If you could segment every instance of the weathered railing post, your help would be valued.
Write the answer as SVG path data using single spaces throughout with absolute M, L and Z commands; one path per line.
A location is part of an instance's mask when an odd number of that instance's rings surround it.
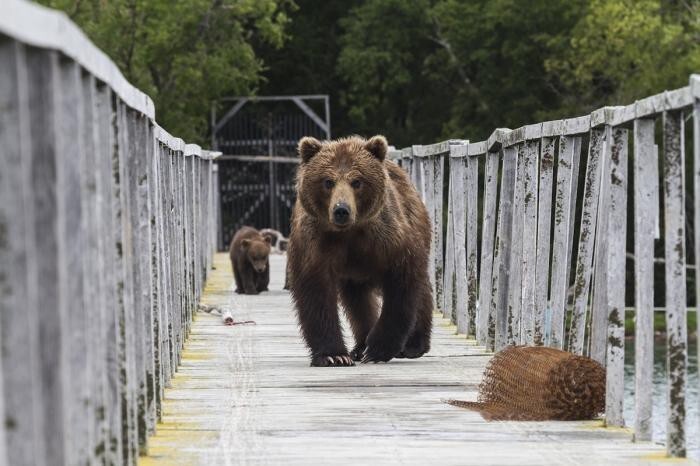
M 452 204 L 452 210 L 451 221 L 448 222 L 452 228 L 452 244 L 448 243 L 446 251 L 450 259 L 446 261 L 445 275 L 450 274 L 444 291 L 446 298 L 445 313 L 445 317 L 451 318 L 457 326 L 457 332 L 466 334 L 468 329 L 467 274 L 466 235 L 467 199 L 465 185 L 466 145 L 462 144 L 450 144 L 449 163 L 450 177 L 449 194 Z
M 590 132 L 589 149 L 586 170 L 586 181 L 584 190 L 579 242 L 574 281 L 574 305 L 572 313 L 568 347 L 569 351 L 578 354 L 583 354 L 585 329 L 590 284 L 592 273 L 592 264 L 598 208 L 600 193 L 600 185 L 605 145 L 605 129 L 592 128 Z
M 687 345 L 685 235 L 685 190 L 684 161 L 685 157 L 684 136 L 684 115 L 682 111 L 674 109 L 670 102 L 665 102 L 663 117 L 664 191 L 664 213 L 666 308 L 668 395 L 667 447 L 670 456 L 686 456 L 685 418 L 686 412 L 685 402 L 687 371 Z
M 494 238 L 496 231 L 497 209 L 497 197 L 498 193 L 500 153 L 502 142 L 509 130 L 505 129 L 497 129 L 485 143 L 470 144 L 468 150 L 470 156 L 479 156 L 483 154 L 485 158 L 485 174 L 483 203 L 481 255 L 481 268 L 479 276 L 478 312 L 476 328 L 477 342 L 490 349 L 494 349 L 496 308 L 492 293 L 495 291 L 496 257 Z
M 574 219 L 576 210 L 576 199 L 578 180 L 578 169 L 580 162 L 581 134 L 590 131 L 590 116 L 564 120 L 562 131 L 559 138 L 559 147 L 557 161 L 557 177 L 555 191 L 555 201 L 553 223 L 552 252 L 550 292 L 549 307 L 545 309 L 544 328 L 544 343 L 559 349 L 564 348 L 564 335 L 565 317 L 567 313 L 567 295 L 570 273 L 572 252 L 574 247 L 573 242 Z
M 658 155 L 654 142 L 655 120 L 648 118 L 639 118 L 634 120 L 634 208 L 635 302 L 635 439 L 640 441 L 652 439 L 652 386 L 653 382 L 654 310 L 653 277 L 654 257 L 655 213 L 653 206 L 658 204 Z
M 177 362 L 186 328 L 201 290 L 212 249 L 203 250 L 209 236 L 201 207 L 213 214 L 215 189 L 209 189 L 214 177 L 201 177 L 201 153 L 193 151 L 184 195 L 184 144 L 155 125 L 152 100 L 126 82 L 114 64 L 64 15 L 20 0 L 5 0 L 0 21 L 0 200 L 0 340 L 4 349 L 0 355 L 0 464 L 135 464 L 158 420 L 164 391 Z M 201 197 L 203 192 L 213 193 L 205 204 Z M 183 251 L 191 261 L 182 262 Z

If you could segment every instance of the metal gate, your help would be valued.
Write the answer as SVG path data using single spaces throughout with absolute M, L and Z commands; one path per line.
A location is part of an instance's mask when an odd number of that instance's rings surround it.
M 295 199 L 294 185 L 298 159 L 296 152 L 298 140 L 306 135 L 330 140 L 330 120 L 328 95 L 310 95 L 304 96 L 285 96 L 239 97 L 224 99 L 212 107 L 212 147 L 224 154 L 217 161 L 219 169 L 220 208 L 219 249 L 226 248 L 236 230 L 245 225 L 261 228 L 273 228 L 288 236 L 291 212 Z M 216 109 L 226 104 L 231 105 L 227 112 L 217 119 Z M 325 118 L 319 117 L 320 112 Z

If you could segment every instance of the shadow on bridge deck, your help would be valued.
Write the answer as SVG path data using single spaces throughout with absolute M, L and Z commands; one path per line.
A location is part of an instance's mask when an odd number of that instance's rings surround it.
M 658 445 L 631 442 L 631 432 L 625 429 L 602 429 L 599 422 L 520 423 L 516 422 L 485 422 L 478 414 L 443 404 L 441 398 L 475 399 L 477 387 L 489 356 L 471 341 L 455 335 L 452 327 L 437 314 L 431 353 L 418 360 L 394 360 L 388 364 L 362 365 L 349 368 L 311 368 L 299 335 L 289 295 L 283 291 L 284 257 L 271 257 L 271 291 L 257 296 L 240 296 L 233 293 L 231 268 L 226 254 L 219 254 L 202 302 L 232 308 L 236 320 L 255 320 L 257 325 L 226 327 L 219 316 L 200 312 L 195 318 L 178 373 L 165 393 L 162 420 L 155 436 L 149 439 L 149 456 L 141 459 L 141 464 L 286 464 L 502 464 L 608 464 L 656 462 L 663 458 L 664 450 Z

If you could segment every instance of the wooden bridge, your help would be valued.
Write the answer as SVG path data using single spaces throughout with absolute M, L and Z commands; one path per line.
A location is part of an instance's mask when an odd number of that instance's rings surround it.
M 624 107 L 606 107 L 586 116 L 495 131 L 487 141 L 453 140 L 392 151 L 391 156 L 409 172 L 433 219 L 434 233 L 431 266 L 437 315 L 433 350 L 424 358 L 348 368 L 311 368 L 297 331 L 289 297 L 281 288 L 284 258 L 273 257 L 271 292 L 253 297 L 236 296 L 226 256 L 214 254 L 218 204 L 216 154 L 173 137 L 157 124 L 152 100 L 127 82 L 113 63 L 64 15 L 21 0 L 0 0 L 0 369 L 0 465 L 105 464 L 358 463 L 463 464 L 640 463 L 685 456 L 688 445 L 686 403 L 688 387 L 687 270 L 700 261 L 700 77 L 692 76 L 688 87 L 650 97 Z M 600 422 L 486 423 L 478 415 L 443 404 L 442 397 L 473 399 L 485 364 L 493 351 L 510 344 L 549 345 L 592 356 L 607 367 L 606 413 Z M 652 409 L 654 240 L 664 243 L 667 376 L 666 445 L 651 443 L 655 414 Z M 628 238 L 634 246 L 635 313 L 635 416 L 625 421 L 623 413 L 625 272 Z M 255 320 L 257 325 L 226 327 L 216 315 L 196 311 L 199 302 L 233 312 L 235 320 Z M 688 262 L 686 228 L 693 223 L 695 256 Z M 685 197 L 688 179 L 694 184 L 694 196 Z M 692 134 L 692 156 L 685 148 Z

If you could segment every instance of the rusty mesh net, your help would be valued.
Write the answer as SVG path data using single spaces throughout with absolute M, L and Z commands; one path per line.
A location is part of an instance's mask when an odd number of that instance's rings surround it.
M 457 400 L 446 400 L 447 403 L 477 411 L 487 420 L 529 420 L 533 421 L 554 420 L 580 420 L 593 419 L 604 411 L 605 403 L 605 370 L 598 362 L 586 357 L 547 347 L 510 346 L 496 354 L 489 363 L 485 371 L 484 378 L 479 387 L 478 402 L 472 402 Z

